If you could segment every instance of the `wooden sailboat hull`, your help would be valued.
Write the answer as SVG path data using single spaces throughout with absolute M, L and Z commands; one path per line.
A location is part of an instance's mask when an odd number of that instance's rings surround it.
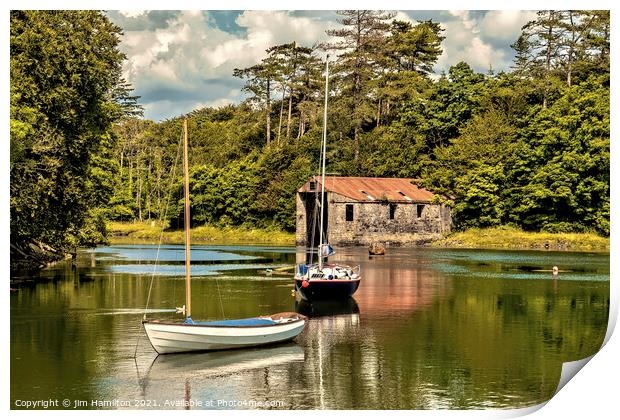
M 305 287 L 302 279 L 296 279 L 295 281 L 296 289 L 304 300 L 310 301 L 315 300 L 337 300 L 346 299 L 352 296 L 357 290 L 361 281 L 359 279 L 335 280 L 313 280 L 307 281 L 307 285 Z
M 147 335 L 154 349 L 160 354 L 165 354 L 187 352 L 223 350 L 258 346 L 288 341 L 293 339 L 303 331 L 305 324 L 305 319 L 301 318 L 291 322 L 262 326 L 234 327 L 214 326 L 157 321 L 143 321 Z

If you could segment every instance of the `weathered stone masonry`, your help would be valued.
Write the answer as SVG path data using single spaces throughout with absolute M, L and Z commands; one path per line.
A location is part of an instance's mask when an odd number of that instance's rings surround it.
M 375 188 L 371 195 L 366 191 L 360 189 L 368 199 L 360 200 L 329 190 L 329 183 L 326 181 L 327 223 L 330 243 L 334 245 L 366 245 L 379 242 L 394 246 L 420 244 L 439 238 L 449 232 L 451 227 L 451 210 L 448 206 L 432 203 L 428 198 L 429 191 L 423 190 L 427 194 L 424 200 L 415 200 L 415 194 L 411 193 L 407 196 L 399 191 L 380 192 Z M 297 227 L 296 240 L 299 245 L 310 245 L 310 240 L 308 219 L 313 217 L 313 205 L 316 195 L 311 193 L 307 183 L 297 194 Z M 375 200 L 374 195 L 381 197 Z M 395 197 L 406 198 L 399 200 Z M 345 191 L 340 187 L 340 192 Z

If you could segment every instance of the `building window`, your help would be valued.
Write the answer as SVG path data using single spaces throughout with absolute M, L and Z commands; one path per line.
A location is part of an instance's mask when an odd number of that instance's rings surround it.
M 417 204 L 417 217 L 420 218 L 422 217 L 422 214 L 424 209 L 424 205 Z
M 346 221 L 353 221 L 353 204 L 346 204 Z
M 395 219 L 395 214 L 397 206 L 396 204 L 392 204 L 392 202 L 389 206 L 389 219 L 391 220 Z
M 316 190 L 317 183 L 315 182 L 317 181 L 310 181 L 309 188 L 311 191 Z

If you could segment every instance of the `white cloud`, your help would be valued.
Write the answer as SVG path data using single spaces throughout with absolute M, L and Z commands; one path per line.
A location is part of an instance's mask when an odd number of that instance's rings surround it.
M 138 17 L 146 13 L 146 10 L 119 10 L 119 13 L 125 17 L 134 18 Z
M 231 76 L 234 68 L 253 66 L 266 56 L 265 50 L 274 45 L 295 41 L 306 47 L 329 40 L 324 30 L 341 26 L 335 21 L 338 17 L 334 12 L 246 11 L 236 16 L 232 14 L 224 26 L 218 26 L 217 16 L 210 12 L 186 11 L 165 14 L 135 10 L 123 10 L 115 13 L 125 30 L 120 47 L 128 58 L 124 67 L 125 78 L 134 86 L 137 94 L 142 96 L 146 108 L 145 117 L 157 119 L 186 113 L 196 106 L 219 106 L 240 100 L 242 81 Z M 428 12 L 397 11 L 395 19 L 415 22 L 412 17 L 418 14 L 424 19 L 432 18 L 441 23 L 446 38 L 442 44 L 443 52 L 435 66 L 435 72 L 447 71 L 450 66 L 462 61 L 469 63 L 476 71 L 486 72 L 491 65 L 496 71 L 510 68 L 513 54 L 509 46 L 517 37 L 523 24 L 535 17 L 535 13 L 528 11 L 500 11 L 480 12 L 460 11 Z
M 192 109 L 198 109 L 208 107 L 219 108 L 235 103 L 234 99 L 228 98 L 219 98 L 211 101 L 201 102 L 195 102 Z
M 416 23 L 414 19 L 413 19 L 408 15 L 402 11 L 399 11 L 395 12 L 394 20 L 395 20 L 407 22 L 414 24 Z
M 511 66 L 513 54 L 510 45 L 519 36 L 522 26 L 534 16 L 536 12 L 524 11 L 490 11 L 477 18 L 468 11 L 450 11 L 451 15 L 457 18 L 446 22 L 441 22 L 444 29 L 445 40 L 442 45 L 443 51 L 435 67 L 436 72 L 447 71 L 449 67 L 461 61 L 466 62 L 477 71 L 486 72 L 490 67 L 496 70 L 507 70 Z
M 454 10 L 449 12 L 451 15 L 459 18 L 461 23 L 463 27 L 473 32 L 474 33 L 478 32 L 475 21 L 472 18 L 471 20 L 469 11 L 465 10 Z
M 233 69 L 254 65 L 266 56 L 266 49 L 277 44 L 295 41 L 303 45 L 311 46 L 317 42 L 326 39 L 324 23 L 308 17 L 294 16 L 288 11 L 246 11 L 236 18 L 236 24 L 242 29 L 236 35 L 217 28 L 209 14 L 198 11 L 184 11 L 168 21 L 165 27 L 154 29 L 126 30 L 122 39 L 121 48 L 128 57 L 124 67 L 124 76 L 147 103 L 145 111 L 146 118 L 157 118 L 165 109 L 168 116 L 186 112 L 190 102 L 179 102 L 161 96 L 171 92 L 179 98 L 184 93 L 192 97 L 200 96 L 206 99 L 194 103 L 200 105 L 224 105 L 240 99 L 239 88 L 242 82 L 232 77 Z M 236 85 L 234 98 L 216 98 L 212 95 L 221 95 L 224 87 L 214 88 L 211 81 L 227 81 L 228 89 Z M 137 11 L 122 11 L 124 17 L 136 17 L 144 15 Z M 179 104 L 179 109 L 175 109 L 175 104 Z
M 517 39 L 521 32 L 522 26 L 529 21 L 536 19 L 536 11 L 502 10 L 495 10 L 487 12 L 480 24 L 480 28 L 485 37 L 505 41 L 511 43 Z

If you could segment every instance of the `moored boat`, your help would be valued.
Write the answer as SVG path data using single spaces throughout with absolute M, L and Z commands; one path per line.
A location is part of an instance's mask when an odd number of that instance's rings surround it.
M 327 110 L 329 87 L 329 59 L 326 64 L 325 97 L 323 127 L 323 139 L 321 157 L 321 190 L 320 201 L 317 193 L 314 219 L 316 223 L 316 208 L 320 211 L 319 244 L 317 249 L 318 263 L 298 264 L 294 278 L 296 291 L 306 300 L 334 300 L 350 298 L 358 289 L 361 279 L 360 266 L 354 268 L 345 265 L 331 264 L 326 263 L 328 257 L 334 255 L 334 250 L 327 242 L 327 230 L 324 223 L 325 213 L 323 206 L 325 195 L 325 177 L 327 130 Z
M 297 265 L 297 271 L 295 277 L 295 285 L 302 298 L 306 300 L 337 300 L 350 298 L 357 290 L 360 284 L 359 267 L 351 268 L 351 267 L 334 264 L 313 264 L 309 265 L 303 264 Z
M 156 320 L 144 320 L 143 324 L 152 345 L 159 354 L 199 351 L 234 349 L 244 347 L 252 347 L 288 341 L 300 334 L 303 330 L 305 325 L 305 316 L 290 312 L 252 318 L 230 320 L 195 322 L 190 319 L 180 322 Z
M 197 322 L 191 319 L 190 230 L 190 221 L 187 119 L 185 119 L 183 127 L 184 135 L 184 155 L 185 233 L 185 306 L 177 309 L 186 316 L 185 321 L 155 320 L 143 319 L 142 323 L 152 346 L 160 354 L 200 351 L 235 349 L 245 347 L 252 347 L 282 342 L 291 340 L 301 333 L 304 329 L 306 317 L 297 313 L 289 312 L 280 313 L 268 316 L 261 316 L 250 318 Z

